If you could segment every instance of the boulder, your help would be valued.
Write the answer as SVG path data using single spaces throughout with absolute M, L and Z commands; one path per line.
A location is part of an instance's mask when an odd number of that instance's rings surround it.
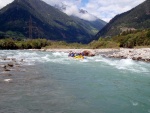
M 11 71 L 8 69 L 4 69 L 4 71 Z
M 2 68 L 6 69 L 8 67 L 5 65 L 3 65 Z
M 3 58 L 3 60 L 12 60 L 9 58 Z
M 135 57 L 133 57 L 132 60 L 137 60 L 137 58 Z
M 10 59 L 14 62 L 17 62 L 15 58 Z
M 142 60 L 142 57 L 138 57 L 137 59 L 138 61 Z
M 7 65 L 5 65 L 3 67 L 5 72 L 6 71 L 11 71 L 9 70 Z
M 9 63 L 7 64 L 9 67 L 13 67 L 14 66 L 13 63 Z
M 90 56 L 91 57 L 96 55 L 94 54 L 90 51 L 85 50 L 85 51 L 82 52 L 82 55 L 85 56 Z

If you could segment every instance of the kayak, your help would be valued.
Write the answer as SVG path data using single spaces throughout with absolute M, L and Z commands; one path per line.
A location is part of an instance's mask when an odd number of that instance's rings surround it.
M 83 59 L 85 58 L 81 55 L 78 55 L 73 58 L 77 59 L 81 60 L 79 59 Z

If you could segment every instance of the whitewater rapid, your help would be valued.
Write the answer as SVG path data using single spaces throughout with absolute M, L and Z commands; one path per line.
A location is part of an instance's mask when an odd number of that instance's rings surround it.
M 1 49 L 0 54 L 0 63 L 4 62 L 8 62 L 1 59 L 6 58 L 10 58 L 10 59 L 14 58 L 18 61 L 20 61 L 22 58 L 24 62 L 23 61 L 22 65 L 34 65 L 37 63 L 49 63 L 51 62 L 60 64 L 71 65 L 75 65 L 73 64 L 80 65 L 84 65 L 91 66 L 91 67 L 95 65 L 98 66 L 100 65 L 107 66 L 118 69 L 119 70 L 124 70 L 133 72 L 138 73 L 150 73 L 150 63 L 149 63 L 134 61 L 131 59 L 119 59 L 105 58 L 99 55 L 94 57 L 84 57 L 86 58 L 82 60 L 78 60 L 73 58 L 68 57 L 68 53 L 62 52 L 45 52 L 33 51 L 21 50 L 17 50 L 11 51 L 13 50 L 8 50 L 2 51 Z

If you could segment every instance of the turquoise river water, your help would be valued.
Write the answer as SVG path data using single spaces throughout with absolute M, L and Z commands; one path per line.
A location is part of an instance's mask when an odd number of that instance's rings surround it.
M 67 53 L 59 52 L 50 52 L 28 51 L 4 51 L 0 50 L 0 57 L 16 58 L 18 61 L 24 59 L 24 63 L 21 63 L 22 67 L 19 71 L 12 71 L 12 76 L 3 76 L 3 72 L 0 72 L 0 113 L 150 113 L 150 63 L 140 62 L 134 61 L 130 59 L 113 59 L 105 58 L 98 56 L 93 57 L 82 60 L 76 60 L 72 58 L 68 58 Z M 4 79 L 12 79 L 13 81 L 9 83 L 5 82 L 4 83 Z M 0 60 L 0 65 L 7 61 Z

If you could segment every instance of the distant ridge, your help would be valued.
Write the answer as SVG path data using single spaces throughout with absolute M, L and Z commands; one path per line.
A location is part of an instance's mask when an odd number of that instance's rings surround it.
M 128 30 L 132 30 L 145 29 L 150 28 L 150 0 L 146 0 L 146 1 L 134 8 L 129 11 L 126 12 L 116 16 L 101 30 L 99 31 L 95 37 L 95 39 L 97 39 L 101 37 L 109 37 L 117 35 L 123 32 L 124 31 Z
M 83 19 L 78 16 L 73 15 L 69 16 L 75 21 L 81 25 L 83 25 L 81 26 L 85 28 L 83 29 L 86 29 L 89 33 L 94 35 L 100 31 L 98 30 L 101 30 L 107 23 L 106 22 L 91 14 L 86 11 L 87 10 L 82 9 L 78 9 L 78 13 L 82 16 L 88 15 L 94 19 L 94 20 Z M 69 6 L 65 5 L 66 4 L 61 3 L 61 5 L 54 5 L 54 7 L 55 7 L 61 11 L 63 12 L 67 11 Z

